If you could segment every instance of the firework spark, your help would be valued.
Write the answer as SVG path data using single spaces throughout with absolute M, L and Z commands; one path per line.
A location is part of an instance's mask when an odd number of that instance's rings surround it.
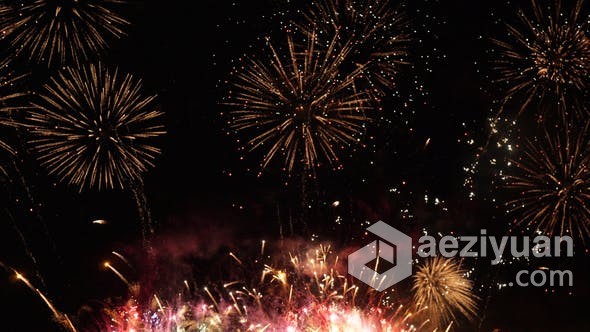
M 460 314 L 470 319 L 475 318 L 478 297 L 472 293 L 472 281 L 466 277 L 466 271 L 462 269 L 459 263 L 452 259 L 447 259 L 440 257 L 436 257 L 425 262 L 418 270 L 413 278 L 414 283 L 412 288 L 416 305 L 423 308 L 435 326 L 439 327 L 442 330 L 457 319 L 457 315 Z
M 546 131 L 544 136 L 534 141 L 527 141 L 523 154 L 519 159 L 510 161 L 515 165 L 514 173 L 507 177 L 507 188 L 518 192 L 518 197 L 507 203 L 510 212 L 515 215 L 515 223 L 519 225 L 531 226 L 550 235 L 557 234 L 578 235 L 583 238 L 590 235 L 590 178 L 589 164 L 590 160 L 590 121 L 583 127 L 565 129 L 561 132 L 553 135 Z
M 321 37 L 329 40 L 332 36 L 338 35 L 338 41 L 343 44 L 350 43 L 352 49 L 343 63 L 341 70 L 353 70 L 359 67 L 365 68 L 356 83 L 357 88 L 366 89 L 374 100 L 384 96 L 386 91 L 395 89 L 401 67 L 408 64 L 408 49 L 411 38 L 408 32 L 408 23 L 404 13 L 389 0 L 322 0 L 314 2 L 304 14 L 302 25 L 295 21 L 295 25 L 307 35 L 311 35 L 316 31 Z
M 339 149 L 344 149 L 357 144 L 364 132 L 366 103 L 366 94 L 353 89 L 354 82 L 363 71 L 362 66 L 345 76 L 341 75 L 339 69 L 343 61 L 351 51 L 350 44 L 338 48 L 336 38 L 332 39 L 325 51 L 318 51 L 315 47 L 317 40 L 315 34 L 311 34 L 306 47 L 297 47 L 290 36 L 288 38 L 286 56 L 268 42 L 269 57 L 261 60 L 251 59 L 248 64 L 237 73 L 227 104 L 234 109 L 230 112 L 229 128 L 236 133 L 248 132 L 250 137 L 247 141 L 247 150 L 266 149 L 260 167 L 264 170 L 277 155 L 284 156 L 284 169 L 291 174 L 302 163 L 304 170 L 309 171 L 320 165 L 322 158 L 332 166 L 339 166 Z
M 588 21 L 586 16 L 582 14 L 583 0 L 577 0 L 569 14 L 564 9 L 560 0 L 556 0 L 553 8 L 543 8 L 537 0 L 532 0 L 533 16 L 528 16 L 523 11 L 519 12 L 521 27 L 507 23 L 508 40 L 494 40 L 498 48 L 499 59 L 496 64 L 496 69 L 499 75 L 498 81 L 506 88 L 502 110 L 510 100 L 514 100 L 519 104 L 517 114 L 521 115 L 533 102 L 541 105 L 546 102 L 558 107 L 559 111 L 565 112 L 569 109 L 579 112 L 581 108 L 578 98 L 585 93 L 590 85 L 590 39 L 588 35 Z M 545 114 L 536 114 L 541 117 Z
M 31 142 L 40 162 L 54 175 L 62 181 L 78 187 L 81 192 L 85 187 L 109 188 L 122 187 L 126 184 L 141 181 L 141 175 L 152 165 L 155 157 L 160 150 L 150 144 L 150 140 L 165 133 L 160 121 L 163 114 L 154 105 L 155 96 L 146 97 L 141 95 L 142 81 L 128 74 L 122 74 L 117 70 L 109 70 L 99 64 L 81 68 L 66 68 L 45 85 L 38 101 L 34 102 L 29 120 L 32 125 L 33 138 Z
M 17 53 L 26 53 L 30 59 L 37 62 L 57 63 L 63 63 L 67 60 L 72 60 L 77 62 L 82 59 L 87 59 L 94 54 L 103 50 L 107 47 L 107 37 L 119 38 L 125 35 L 124 28 L 130 23 L 110 8 L 114 5 L 119 5 L 125 1 L 119 0 L 26 0 L 24 1 L 3 1 L 0 5 L 0 30 L 3 39 L 7 39 Z

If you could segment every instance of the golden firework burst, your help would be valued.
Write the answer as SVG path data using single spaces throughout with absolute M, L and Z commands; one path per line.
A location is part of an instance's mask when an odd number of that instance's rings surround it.
M 506 183 L 507 188 L 516 192 L 518 196 L 507 204 L 510 213 L 514 215 L 514 224 L 533 227 L 550 235 L 578 235 L 583 238 L 590 235 L 590 154 L 590 138 L 589 133 L 590 121 L 583 125 L 565 129 L 555 134 L 550 134 L 546 131 L 541 138 L 527 141 L 523 152 L 520 157 L 511 161 L 514 165 L 513 173 L 507 176 Z
M 320 51 L 315 48 L 318 41 L 315 34 L 311 34 L 306 46 L 298 47 L 289 34 L 284 54 L 268 42 L 268 55 L 260 59 L 251 59 L 236 73 L 228 99 L 225 103 L 231 107 L 229 127 L 234 133 L 240 133 L 248 136 L 245 150 L 265 149 L 260 168 L 265 169 L 278 154 L 284 156 L 284 169 L 290 174 L 301 165 L 303 170 L 312 171 L 324 161 L 334 167 L 338 166 L 340 152 L 357 144 L 363 135 L 366 121 L 365 114 L 367 98 L 365 93 L 354 90 L 354 82 L 363 71 L 363 66 L 346 75 L 341 74 L 339 68 L 351 50 L 350 43 L 340 48 L 337 44 L 337 38 L 333 38 L 326 50 Z
M 33 109 L 29 117 L 33 138 L 31 142 L 40 162 L 48 169 L 50 174 L 56 175 L 60 180 L 76 186 L 81 190 L 87 187 L 107 188 L 122 187 L 131 182 L 140 180 L 142 174 L 152 165 L 155 157 L 160 151 L 151 144 L 152 139 L 165 133 L 161 120 L 163 113 L 154 106 L 155 96 L 142 96 L 142 81 L 128 74 L 122 74 L 117 70 L 109 70 L 100 64 L 79 68 L 70 67 L 62 71 L 45 86 L 37 101 L 33 102 Z
M 590 84 L 590 39 L 588 35 L 588 20 L 582 13 L 584 0 L 577 0 L 568 14 L 561 1 L 556 0 L 552 8 L 540 5 L 539 1 L 532 0 L 532 17 L 519 10 L 520 25 L 507 24 L 508 38 L 504 40 L 493 40 L 497 46 L 498 56 L 496 63 L 496 69 L 499 75 L 498 81 L 504 89 L 503 110 L 511 100 L 515 101 L 518 116 L 522 114 L 530 105 L 536 104 L 535 110 L 544 110 L 545 108 L 536 106 L 546 104 L 556 106 L 561 113 L 571 109 L 580 112 L 583 108 L 580 99 L 586 92 Z M 544 112 L 536 115 L 542 117 Z
M 125 35 L 124 28 L 130 23 L 111 8 L 125 2 L 120 0 L 23 0 L 21 1 L 3 1 L 0 5 L 0 28 L 1 36 L 11 44 L 17 54 L 25 53 L 32 61 L 63 64 L 67 60 L 77 61 L 87 59 L 94 54 L 103 50 L 107 47 L 107 37 L 119 38 Z
M 359 75 L 356 83 L 359 88 L 366 89 L 371 95 L 373 101 L 385 95 L 387 91 L 395 90 L 401 66 L 408 64 L 408 53 L 411 36 L 408 30 L 408 21 L 403 11 L 390 0 L 321 0 L 313 2 L 304 14 L 302 22 L 294 24 L 307 35 L 317 33 L 322 38 L 328 40 L 337 34 L 340 45 L 351 44 L 351 49 L 341 67 L 342 71 L 351 71 L 360 67 L 364 68 L 362 75 Z
M 423 309 L 432 322 L 434 326 L 443 330 L 448 327 L 451 322 L 455 322 L 460 314 L 469 319 L 473 319 L 476 315 L 478 297 L 472 291 L 473 285 L 472 281 L 466 277 L 466 272 L 455 259 L 449 259 L 441 257 L 435 257 L 428 260 L 422 265 L 418 269 L 413 278 L 413 285 L 412 290 L 414 294 L 414 299 L 418 307 Z

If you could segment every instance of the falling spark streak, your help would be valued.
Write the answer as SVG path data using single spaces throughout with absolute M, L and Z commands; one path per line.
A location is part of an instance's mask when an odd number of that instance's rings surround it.
M 156 301 L 161 312 L 164 312 L 164 309 L 161 302 L 159 298 L 156 294 L 154 294 L 154 298 Z
M 190 288 L 187 280 L 184 280 L 184 284 L 188 292 L 190 292 Z
M 129 267 L 132 269 L 134 269 L 133 267 L 125 257 L 119 253 L 115 251 L 110 252 L 123 262 Z
M 109 269 L 122 281 L 126 284 L 128 288 L 131 288 L 131 285 L 127 279 L 115 268 L 108 262 L 106 262 L 105 261 L 104 266 Z
M 209 290 L 208 287 L 204 287 L 204 290 L 212 301 L 217 309 L 219 310 L 219 305 Z
M 243 265 L 242 261 L 231 252 L 229 254 L 238 264 Z
M 228 288 L 234 285 L 241 283 L 241 281 L 231 281 L 233 282 L 226 283 L 222 286 L 225 288 Z
M 73 332 L 77 332 L 77 330 L 71 321 L 67 314 L 64 314 L 63 316 L 65 321 L 67 325 Z
M 75 328 L 70 320 L 67 315 L 63 314 L 57 310 L 51 301 L 38 289 L 33 286 L 29 280 L 20 273 L 13 269 L 14 272 L 17 279 L 24 283 L 31 291 L 38 295 L 50 310 L 57 321 L 66 327 L 70 328 L 74 332 L 76 332 L 76 328 Z

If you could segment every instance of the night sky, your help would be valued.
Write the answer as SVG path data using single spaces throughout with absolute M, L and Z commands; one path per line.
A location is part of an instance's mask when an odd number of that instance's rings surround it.
M 157 94 L 159 107 L 165 114 L 166 135 L 155 142 L 163 151 L 144 179 L 149 209 L 158 224 L 154 245 L 161 253 L 159 268 L 142 262 L 141 241 L 136 205 L 130 190 L 83 191 L 57 182 L 37 163 L 26 144 L 26 129 L 6 134 L 19 148 L 18 158 L 1 157 L 10 176 L 2 178 L 0 222 L 1 262 L 14 267 L 41 284 L 19 237 L 21 233 L 34 256 L 45 286 L 40 286 L 63 312 L 84 317 L 88 307 L 125 296 L 125 287 L 101 265 L 114 251 L 125 253 L 135 267 L 131 275 L 153 274 L 153 287 L 170 287 L 184 277 L 203 283 L 212 280 L 221 262 L 215 259 L 232 249 L 258 245 L 259 239 L 279 239 L 279 224 L 291 218 L 305 219 L 305 223 L 296 223 L 296 235 L 306 238 L 312 235 L 346 246 L 358 244 L 362 222 L 382 220 L 416 235 L 425 226 L 433 233 L 463 232 L 477 234 L 482 227 L 503 235 L 509 222 L 501 205 L 503 194 L 486 168 L 476 176 L 475 189 L 464 187 L 465 169 L 474 160 L 477 148 L 486 142 L 488 121 L 495 97 L 489 77 L 491 38 L 505 33 L 498 19 L 512 20 L 517 4 L 496 1 L 430 0 L 409 1 L 407 13 L 416 30 L 410 58 L 412 65 L 404 69 L 399 95 L 386 99 L 384 109 L 369 126 L 367 148 L 358 148 L 342 160 L 343 170 L 319 169 L 317 178 L 307 181 L 309 207 L 302 207 L 301 179 L 286 176 L 278 167 L 270 167 L 259 177 L 258 156 L 239 153 L 233 136 L 227 134 L 224 99 L 233 66 L 245 54 L 256 54 L 264 45 L 263 37 L 281 33 L 281 25 L 306 6 L 307 1 L 244 1 L 206 0 L 198 1 L 132 1 L 121 13 L 132 22 L 127 37 L 112 41 L 102 61 L 144 79 L 144 91 Z M 581 331 L 587 326 L 589 261 L 580 242 L 574 258 L 546 262 L 550 267 L 574 270 L 574 287 L 549 289 L 529 287 L 479 292 L 482 321 L 461 325 L 463 331 Z M 46 307 L 10 273 L 3 273 L 0 284 L 2 331 L 59 331 Z M 17 71 L 30 73 L 25 89 L 35 92 L 56 69 L 19 61 L 15 65 Z M 512 280 L 515 270 L 511 266 L 493 270 L 487 262 L 478 262 L 475 285 L 490 284 L 490 280 Z M 174 264 L 177 252 L 190 252 L 187 264 Z M 108 221 L 104 226 L 91 223 L 99 218 Z M 335 217 L 340 217 L 345 226 L 335 226 Z M 431 204 L 436 197 L 442 204 Z

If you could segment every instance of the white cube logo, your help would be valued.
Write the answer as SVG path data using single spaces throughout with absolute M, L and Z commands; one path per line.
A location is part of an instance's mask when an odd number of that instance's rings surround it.
M 412 275 L 412 241 L 410 237 L 385 223 L 380 220 L 366 229 L 380 238 L 361 248 L 348 256 L 348 273 L 370 286 L 378 291 L 384 291 L 398 282 Z M 383 273 L 379 273 L 367 266 L 368 263 L 378 258 L 386 261 L 394 265 L 393 267 Z

